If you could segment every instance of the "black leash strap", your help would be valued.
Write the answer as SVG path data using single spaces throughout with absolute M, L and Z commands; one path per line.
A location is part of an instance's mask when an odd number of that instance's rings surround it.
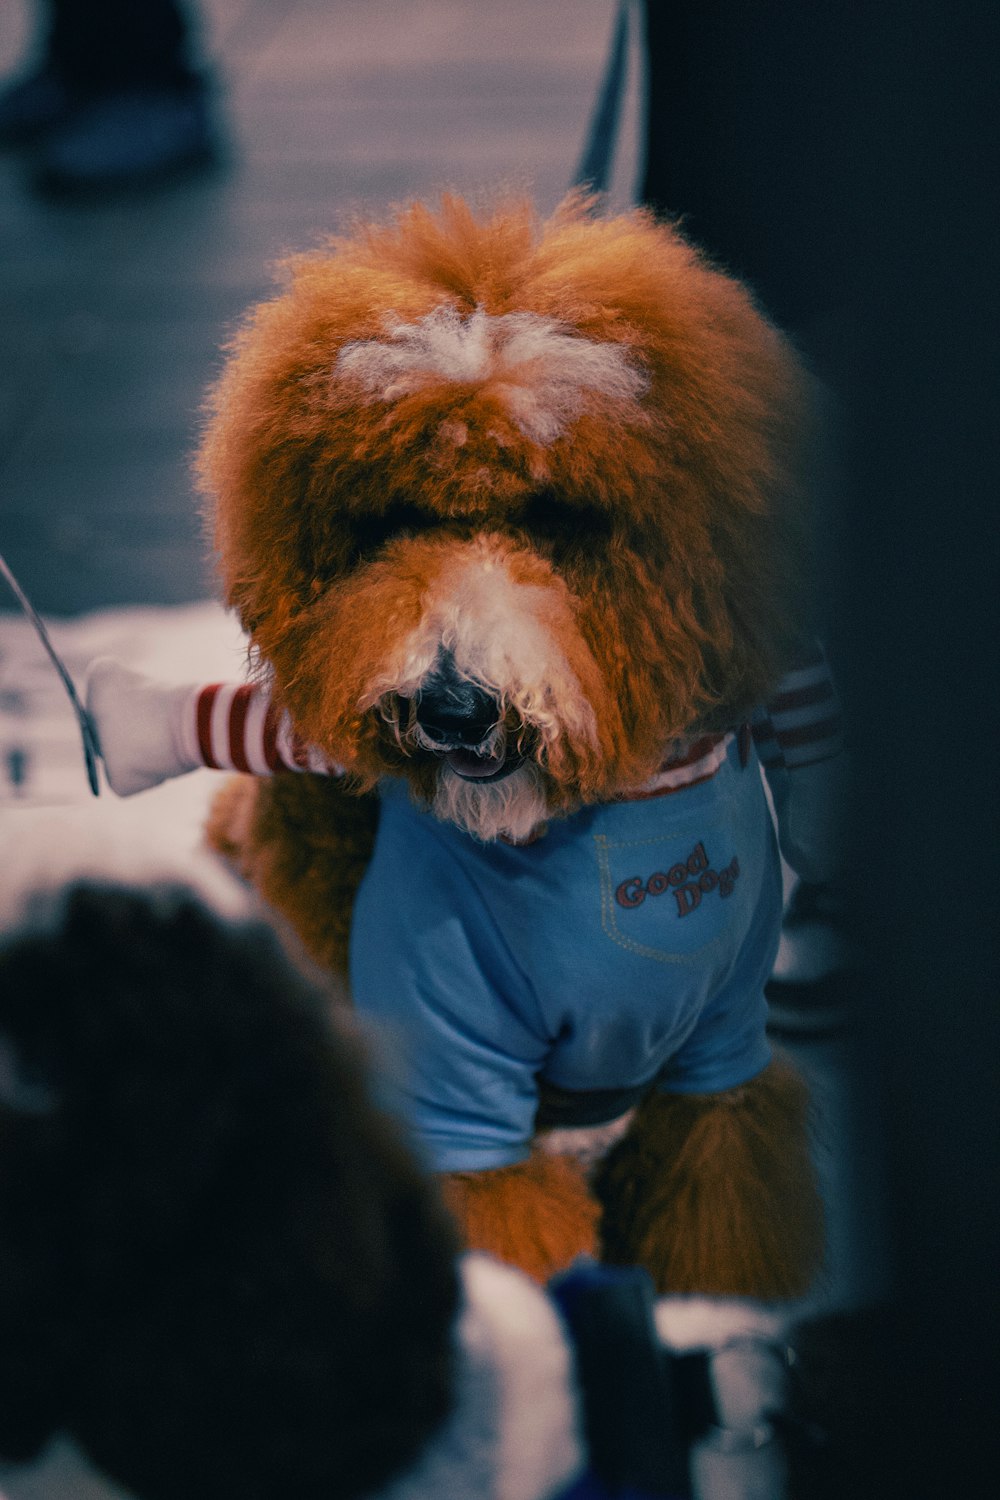
M 85 764 L 90 788 L 94 796 L 100 796 L 100 785 L 97 768 L 99 749 L 93 726 L 80 700 L 70 674 L 52 644 L 45 625 L 3 557 L 0 553 L 0 573 L 5 579 L 37 633 L 67 692 L 79 725 L 82 739 Z
M 629 31 L 628 0 L 622 0 L 616 17 L 608 59 L 589 128 L 588 137 L 571 186 L 603 194 L 608 189 L 617 138 L 627 70 Z

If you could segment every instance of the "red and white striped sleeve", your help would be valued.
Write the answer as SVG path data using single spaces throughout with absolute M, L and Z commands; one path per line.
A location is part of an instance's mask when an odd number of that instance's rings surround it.
M 287 712 L 276 708 L 266 688 L 255 684 L 215 684 L 192 687 L 183 707 L 181 729 L 183 752 L 192 764 L 217 769 L 231 769 L 264 777 L 285 771 L 337 776 L 343 774 L 343 769 L 323 756 L 315 747 L 308 746 L 296 735 Z
M 838 756 L 844 748 L 842 710 L 825 655 L 820 645 L 816 642 L 795 663 L 790 671 L 782 678 L 774 697 L 752 716 L 752 732 L 759 759 L 766 770 L 781 768 L 791 770 L 808 766 Z

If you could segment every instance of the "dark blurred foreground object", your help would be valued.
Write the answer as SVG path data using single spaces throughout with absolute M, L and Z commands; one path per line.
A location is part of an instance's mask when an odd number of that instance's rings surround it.
M 453 1232 L 431 1184 L 371 1100 L 353 1040 L 335 1023 L 328 994 L 293 968 L 271 931 L 255 921 L 222 919 L 181 886 L 158 884 L 139 890 L 91 881 L 29 898 L 21 923 L 0 938 L 0 1456 L 27 1461 L 57 1432 L 72 1436 L 91 1461 L 142 1499 L 366 1495 L 413 1460 L 450 1408 L 453 1323 L 459 1295 Z
M 216 160 L 218 146 L 208 79 L 190 62 L 189 20 L 175 0 L 46 0 L 47 26 L 41 55 L 34 67 L 0 93 L 0 145 L 30 149 L 33 181 L 38 190 L 54 193 L 97 194 L 163 182 Z
M 860 1500 L 992 1493 L 1000 1466 L 1000 1280 L 1000 1034 L 998 925 L 991 870 L 998 842 L 995 746 L 1000 738 L 997 658 L 996 389 L 997 366 L 997 121 L 1000 9 L 986 0 L 884 0 L 868 7 L 841 0 L 762 0 L 751 8 L 732 0 L 646 0 L 651 76 L 645 201 L 684 220 L 692 237 L 753 285 L 765 306 L 798 336 L 844 413 L 844 537 L 835 659 L 852 720 L 858 726 L 848 915 L 867 967 L 851 981 L 859 1082 L 878 1107 L 883 1131 L 867 1154 L 883 1160 L 894 1291 L 877 1338 L 839 1341 L 845 1359 L 829 1373 L 841 1403 L 861 1386 L 870 1419 L 844 1423 L 852 1480 L 835 1491 Z

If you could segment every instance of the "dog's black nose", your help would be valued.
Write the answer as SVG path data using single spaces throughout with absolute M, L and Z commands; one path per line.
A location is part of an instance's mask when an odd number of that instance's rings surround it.
M 424 681 L 417 695 L 415 708 L 417 723 L 429 738 L 441 744 L 471 748 L 479 745 L 490 733 L 500 718 L 498 703 L 489 692 L 459 674 L 450 655 L 438 659 L 431 675 Z

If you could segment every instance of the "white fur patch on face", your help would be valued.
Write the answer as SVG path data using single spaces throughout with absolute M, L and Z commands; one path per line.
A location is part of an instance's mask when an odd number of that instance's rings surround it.
M 405 641 L 383 677 L 374 683 L 362 708 L 371 707 L 389 692 L 412 699 L 432 669 L 441 650 L 451 653 L 457 672 L 496 696 L 502 717 L 511 709 L 524 725 L 533 727 L 546 743 L 563 733 L 594 746 L 597 742 L 596 717 L 549 623 L 562 602 L 548 586 L 520 583 L 510 575 L 503 553 L 487 538 L 478 538 L 450 552 L 434 588 L 428 591 L 423 618 Z
M 391 696 L 413 700 L 443 651 L 450 654 L 457 672 L 496 697 L 500 719 L 513 718 L 532 733 L 542 750 L 563 736 L 577 745 L 598 748 L 597 717 L 553 628 L 553 620 L 565 620 L 569 606 L 560 584 L 523 584 L 512 576 L 502 545 L 495 539 L 480 537 L 457 546 L 444 557 L 440 573 L 426 593 L 423 617 L 369 688 L 359 707 L 363 711 L 380 705 Z M 547 816 L 544 783 L 538 765 L 529 762 L 502 780 L 486 782 L 465 781 L 443 766 L 433 807 L 437 815 L 488 841 L 502 835 L 521 841 Z
M 479 308 L 465 318 L 454 307 L 444 304 L 411 325 L 391 317 L 385 321 L 385 338 L 348 343 L 338 352 L 333 377 L 357 382 L 374 400 L 390 403 L 434 383 L 490 384 L 520 431 L 537 445 L 551 445 L 581 413 L 590 397 L 634 406 L 649 384 L 623 347 L 570 333 L 556 320 L 529 312 L 492 315 Z

